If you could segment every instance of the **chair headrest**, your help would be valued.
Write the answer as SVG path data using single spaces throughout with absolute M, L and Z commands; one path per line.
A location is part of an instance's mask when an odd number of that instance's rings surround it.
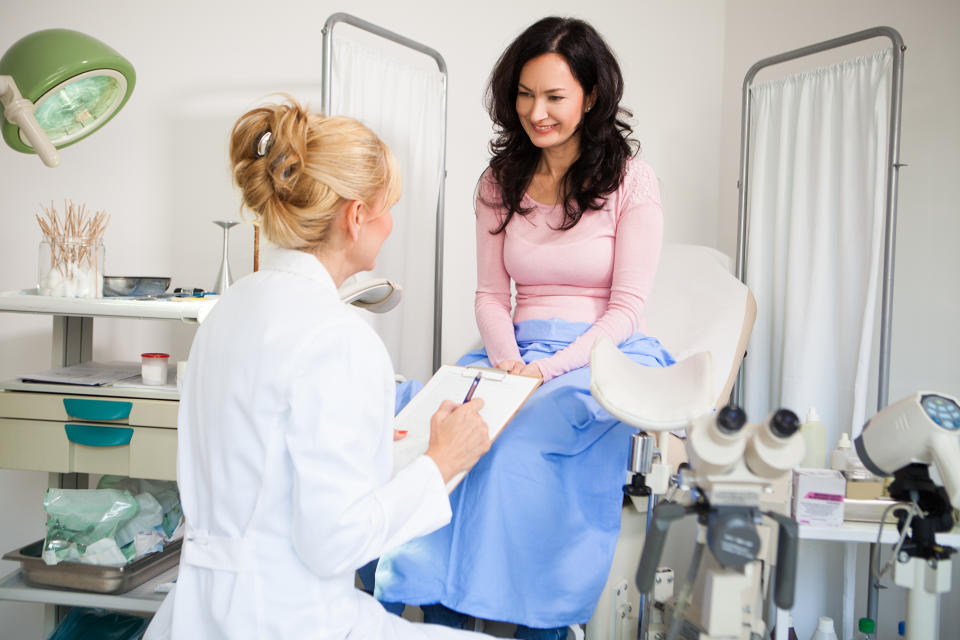
M 739 366 L 742 356 L 741 338 L 752 328 L 753 316 L 749 306 L 753 304 L 748 288 L 733 275 L 731 258 L 715 249 L 703 246 L 682 244 L 666 244 L 663 249 L 654 288 L 647 303 L 645 311 L 648 335 L 657 337 L 678 361 L 705 350 L 712 355 L 713 388 L 719 395 L 727 387 L 732 375 Z

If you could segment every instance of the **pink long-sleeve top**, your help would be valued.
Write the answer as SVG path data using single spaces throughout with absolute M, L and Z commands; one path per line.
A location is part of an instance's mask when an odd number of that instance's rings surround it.
M 498 187 L 489 170 L 481 177 L 476 206 L 478 281 L 475 299 L 475 311 L 478 327 L 491 362 L 495 365 L 505 360 L 522 360 L 515 337 L 513 323 L 531 319 L 560 319 L 593 325 L 565 349 L 537 362 L 545 381 L 588 364 L 591 347 L 599 336 L 608 335 L 616 345 L 645 328 L 643 310 L 654 281 L 662 243 L 663 217 L 657 178 L 647 163 L 635 158 L 628 161 L 625 177 L 616 191 L 608 195 L 602 209 L 585 212 L 577 225 L 567 231 L 558 230 L 563 220 L 563 205 L 545 206 L 524 195 L 524 206 L 534 207 L 528 215 L 513 215 L 503 232 L 491 235 L 506 215 L 499 205 Z M 516 304 L 511 315 L 511 278 L 516 286 Z

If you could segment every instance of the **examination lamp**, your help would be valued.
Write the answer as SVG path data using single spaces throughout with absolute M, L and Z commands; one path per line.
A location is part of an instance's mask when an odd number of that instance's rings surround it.
M 856 452 L 868 470 L 881 477 L 889 476 L 912 463 L 935 464 L 953 508 L 960 508 L 960 405 L 954 396 L 934 392 L 918 392 L 885 408 L 867 422 L 862 432 L 854 441 Z
M 66 29 L 47 29 L 30 34 L 15 42 L 0 59 L 0 92 L 2 136 L 10 147 L 23 153 L 37 153 L 46 166 L 56 167 L 60 160 L 56 149 L 66 147 L 91 134 L 112 118 L 127 101 L 134 88 L 136 76 L 132 65 L 112 48 L 89 35 Z
M 894 501 L 888 509 L 894 508 L 901 537 L 887 566 L 893 565 L 894 584 L 908 589 L 906 630 L 906 640 L 922 640 L 939 637 L 937 607 L 938 596 L 951 590 L 952 557 L 957 549 L 938 543 L 936 533 L 952 530 L 955 522 L 952 511 L 960 505 L 960 404 L 954 396 L 933 392 L 918 392 L 885 408 L 868 421 L 855 441 L 857 454 L 869 471 L 881 476 L 893 475 L 896 480 L 886 489 Z M 935 465 L 942 479 L 942 487 L 933 482 L 929 474 L 929 464 Z M 887 569 L 870 571 L 877 581 Z
M 343 303 L 353 305 L 375 313 L 384 313 L 391 310 L 398 305 L 402 297 L 402 287 L 397 283 L 380 278 L 376 278 L 348 284 L 342 285 L 338 292 Z

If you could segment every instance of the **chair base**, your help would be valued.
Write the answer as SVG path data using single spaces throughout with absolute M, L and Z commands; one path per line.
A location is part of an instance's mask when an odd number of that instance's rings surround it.
M 627 501 L 622 509 L 621 520 L 621 531 L 617 542 L 609 576 L 593 615 L 586 627 L 586 640 L 634 640 L 637 636 L 639 616 L 640 596 L 635 583 L 636 573 L 644 543 L 646 527 L 646 498 L 639 498 L 635 501 Z

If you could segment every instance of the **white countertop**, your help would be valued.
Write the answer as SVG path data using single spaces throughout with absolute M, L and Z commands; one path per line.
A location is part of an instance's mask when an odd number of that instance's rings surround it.
M 879 523 L 851 522 L 845 522 L 842 527 L 834 527 L 799 525 L 799 535 L 801 539 L 849 542 L 870 543 L 877 543 L 877 538 Z M 936 534 L 937 543 L 949 546 L 960 547 L 960 531 L 954 531 Z M 900 536 L 895 525 L 887 523 L 883 528 L 881 543 L 886 544 L 894 544 Z
M 201 323 L 216 303 L 217 297 L 196 298 L 192 297 L 159 299 L 109 298 L 69 298 L 37 295 L 34 289 L 0 293 L 0 311 L 90 317 L 123 317 L 149 319 L 176 319 L 189 323 Z
M 114 610 L 120 610 L 147 613 L 156 613 L 167 593 L 155 592 L 157 585 L 167 583 L 176 578 L 179 566 L 174 566 L 126 593 L 113 595 L 46 587 L 34 587 L 25 583 L 22 569 L 17 569 L 0 579 L 0 599 L 7 600 L 71 606 L 97 607 Z

